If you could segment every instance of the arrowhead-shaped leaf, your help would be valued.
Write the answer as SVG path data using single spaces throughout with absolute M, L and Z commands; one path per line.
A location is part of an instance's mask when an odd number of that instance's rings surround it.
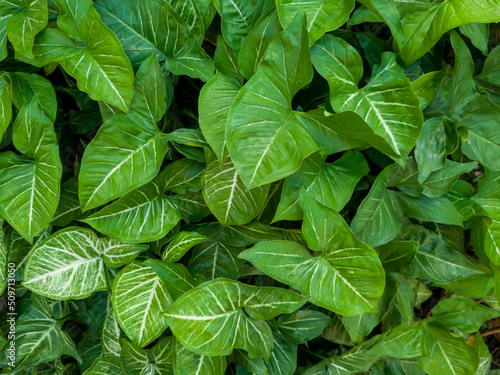
M 272 333 L 268 323 L 264 321 L 272 318 L 282 313 L 290 313 L 299 308 L 306 302 L 307 298 L 287 290 L 276 288 L 268 288 L 251 286 L 223 278 L 219 278 L 202 284 L 196 288 L 186 293 L 173 304 L 165 313 L 169 325 L 177 339 L 187 348 L 195 353 L 212 356 L 229 355 L 233 349 L 239 348 L 247 350 L 252 358 L 263 356 L 269 359 L 272 349 Z
M 135 344 L 141 348 L 147 345 L 160 336 L 167 326 L 167 322 L 161 313 L 171 304 L 172 299 L 166 287 L 156 273 L 150 267 L 145 264 L 135 261 L 123 268 L 114 280 L 112 294 L 113 309 L 117 320 L 124 332 Z

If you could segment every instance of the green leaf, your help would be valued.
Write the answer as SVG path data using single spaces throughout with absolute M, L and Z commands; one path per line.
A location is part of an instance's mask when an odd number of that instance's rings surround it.
M 273 227 L 264 224 L 258 221 L 254 221 L 244 226 L 227 226 L 225 229 L 226 238 L 229 245 L 239 247 L 252 245 L 267 240 L 277 240 L 284 239 L 285 235 L 281 233 Z
M 426 107 L 433 101 L 436 96 L 441 84 L 446 77 L 450 66 L 446 66 L 444 69 L 438 71 L 434 71 L 423 75 L 411 83 L 412 88 L 419 99 L 420 103 L 420 106 L 422 110 Z M 423 131 L 424 133 L 425 127 L 425 121 Z M 420 137 L 417 141 L 418 145 Z
M 362 61 L 356 50 L 345 41 L 328 34 L 311 48 L 311 52 L 314 66 L 323 77 L 328 80 L 330 87 L 330 102 L 335 112 L 354 111 L 365 120 L 375 133 L 385 139 L 397 155 L 394 160 L 403 164 L 409 153 L 414 146 L 422 128 L 423 118 L 418 99 L 411 87 L 409 80 L 405 78 L 403 69 L 397 65 L 395 55 L 389 52 L 383 53 L 381 64 L 374 67 L 369 83 L 363 89 L 358 89 L 358 84 L 363 74 Z
M 201 234 L 194 232 L 181 231 L 174 237 L 170 243 L 166 246 L 162 255 L 162 260 L 166 262 L 176 262 L 180 260 L 185 254 L 189 249 L 195 245 L 211 239 Z
M 72 76 L 76 78 L 79 89 L 85 92 L 94 100 L 102 100 L 124 111 L 128 111 L 133 93 L 133 71 L 117 37 L 106 27 L 93 7 L 93 2 L 89 0 L 54 0 L 59 9 L 58 24 L 62 32 L 56 29 L 48 28 L 39 33 L 35 39 L 33 50 L 33 59 L 26 57 L 18 56 L 31 64 L 40 67 L 50 62 L 57 62 Z M 81 47 L 72 38 L 83 42 L 85 47 Z
M 396 173 L 398 166 L 394 164 L 385 168 L 377 177 L 368 194 L 359 206 L 357 212 L 352 221 L 351 226 L 352 230 L 360 240 L 374 247 L 382 245 L 392 240 L 397 236 L 402 225 L 400 219 L 401 216 L 399 204 L 394 191 L 388 190 L 390 177 Z
M 133 343 L 141 348 L 147 345 L 160 336 L 167 326 L 167 322 L 161 313 L 171 304 L 172 299 L 167 289 L 157 274 L 148 266 L 142 263 L 136 261 L 129 264 L 119 272 L 114 281 L 112 291 L 112 298 L 113 310 L 120 326 Z
M 359 180 L 370 171 L 364 156 L 360 153 L 347 152 L 340 158 L 332 163 L 326 163 L 325 158 L 318 154 L 314 154 L 305 159 L 300 169 L 290 176 L 285 179 L 280 202 L 277 209 L 276 215 L 273 221 L 286 220 L 300 220 L 303 215 L 299 200 L 299 193 L 302 187 L 314 198 L 324 205 L 337 211 L 341 211 L 350 199 Z
M 410 324 L 403 323 L 394 328 L 377 343 L 372 348 L 367 351 L 367 354 L 374 355 L 384 355 L 399 358 L 408 358 L 424 356 L 429 354 L 433 344 L 426 321 L 418 321 Z
M 457 181 L 460 176 L 473 170 L 478 165 L 476 162 L 464 163 L 457 163 L 447 159 L 444 167 L 430 174 L 428 178 L 425 180 L 424 185 L 423 194 L 431 198 L 437 198 L 442 196 L 448 192 Z
M 363 345 L 361 345 L 349 351 L 345 354 L 331 357 L 322 361 L 303 372 L 304 375 L 321 375 L 325 374 L 330 375 L 348 375 L 368 371 L 371 366 L 378 360 L 378 356 L 366 354 Z
M 200 128 L 205 138 L 221 162 L 226 159 L 227 153 L 226 146 L 225 131 L 230 107 L 237 95 L 241 85 L 218 71 L 215 76 L 208 81 L 206 85 L 201 89 L 198 103 L 199 115 L 200 117 L 199 122 Z
M 479 204 L 484 211 L 491 217 L 495 219 L 500 219 L 499 208 L 500 210 L 500 194 L 499 190 L 500 186 L 500 172 L 493 172 L 487 170 L 483 178 L 479 181 L 479 185 L 478 189 L 477 194 L 472 197 L 472 199 L 475 203 Z
M 260 186 L 248 190 L 243 181 L 229 157 L 226 158 L 221 167 L 215 155 L 211 151 L 207 151 L 207 167 L 202 177 L 203 195 L 207 204 L 211 211 L 221 224 L 226 225 L 243 225 L 248 223 L 254 219 L 262 210 L 266 201 L 270 185 Z
M 16 370 L 28 369 L 39 364 L 55 360 L 62 355 L 68 355 L 80 361 L 81 359 L 77 351 L 75 344 L 66 331 L 62 330 L 62 322 L 54 319 L 32 306 L 16 321 L 16 337 L 15 358 Z
M 433 309 L 432 315 L 433 317 L 433 324 L 437 324 L 445 329 L 455 328 L 464 333 L 472 333 L 478 331 L 482 324 L 486 321 L 500 316 L 500 312 L 494 310 L 468 299 L 448 298 L 440 301 Z
M 446 284 L 460 278 L 476 275 L 483 273 L 481 269 L 475 266 L 468 258 L 456 251 L 451 250 L 446 242 L 434 233 L 423 227 L 411 225 L 402 229 L 401 239 L 417 241 L 421 244 L 414 259 L 406 269 L 402 273 L 409 277 L 418 277 L 428 279 L 438 284 Z
M 97 207 L 130 191 L 150 181 L 158 172 L 167 149 L 166 142 L 157 128 L 156 123 L 162 116 L 166 109 L 166 92 L 165 84 L 155 57 L 151 55 L 141 66 L 134 81 L 135 89 L 130 112 L 127 116 L 122 114 L 116 114 L 103 125 L 87 147 L 83 156 L 81 170 L 79 176 L 79 197 L 84 211 Z
M 201 189 L 201 175 L 205 168 L 204 164 L 187 158 L 183 158 L 167 165 L 164 170 L 159 173 L 155 180 L 159 182 L 163 190 L 168 190 L 180 194 L 184 194 L 188 191 L 196 192 Z
M 481 50 L 483 54 L 487 56 L 489 54 L 488 45 L 490 30 L 488 24 L 473 22 L 460 26 L 460 32 L 469 38 L 474 46 L 480 50 Z
M 297 113 L 291 109 L 291 101 L 294 95 L 311 80 L 313 73 L 309 52 L 305 17 L 298 15 L 289 27 L 275 37 L 268 48 L 266 55 L 258 70 L 242 88 L 232 105 L 229 113 L 226 131 L 227 146 L 236 169 L 246 183 L 247 187 L 251 188 L 276 181 L 292 173 L 299 168 L 303 159 L 318 149 L 318 147 L 306 129 L 298 122 Z M 249 144 L 248 148 L 242 149 L 241 144 Z
M 163 194 L 160 184 L 156 178 L 155 180 L 132 191 L 124 195 L 118 200 L 86 218 L 81 221 L 86 223 L 98 231 L 126 243 L 132 243 L 151 242 L 164 237 L 181 219 L 180 215 L 169 198 Z
M 121 353 L 123 367 L 126 373 L 130 375 L 163 374 L 168 375 L 168 374 L 173 375 L 173 360 L 172 356 L 173 340 L 170 336 L 160 341 L 151 349 L 142 349 L 133 343 L 126 340 L 123 341 L 123 345 Z
M 309 246 L 312 250 L 324 252 L 320 256 L 314 257 L 303 247 L 297 243 L 288 241 L 272 241 L 262 242 L 240 254 L 240 257 L 249 261 L 262 271 L 310 296 L 312 302 L 342 315 L 351 316 L 377 310 L 376 304 L 383 291 L 385 280 L 383 268 L 374 250 L 357 239 L 339 214 L 333 210 L 320 204 L 303 191 L 301 200 L 305 213 L 303 231 Z
M 306 310 L 298 310 L 293 313 L 286 315 L 281 315 L 278 321 L 279 330 L 287 340 L 297 345 L 313 339 L 321 334 L 327 326 L 331 323 L 331 319 L 326 315 L 318 311 Z
M 83 215 L 78 197 L 78 193 L 77 176 L 74 176 L 62 183 L 59 202 L 55 213 L 50 223 L 56 226 L 63 227 L 69 225 L 73 221 L 82 217 Z
M 194 374 L 199 375 L 225 375 L 226 365 L 226 356 L 210 356 L 197 354 L 190 351 L 180 344 L 178 340 L 175 340 L 173 352 L 174 373 L 177 375 L 190 375 Z
M 249 352 L 250 357 L 258 357 L 263 356 L 269 360 L 272 349 L 272 334 L 269 325 L 264 321 L 272 318 L 282 313 L 290 313 L 301 307 L 308 299 L 290 291 L 278 288 L 267 288 L 251 286 L 227 279 L 220 278 L 202 284 L 198 287 L 186 293 L 167 309 L 165 315 L 172 331 L 183 346 L 196 353 L 211 356 L 228 355 L 236 348 L 244 349 Z
M 113 356 L 120 357 L 121 347 L 122 347 L 120 342 L 121 330 L 114 313 L 112 309 L 113 308 L 109 308 L 106 315 L 103 325 L 101 336 L 102 348 L 104 356 Z
M 15 106 L 20 110 L 31 101 L 34 96 L 38 95 L 40 108 L 48 119 L 53 123 L 55 122 L 57 110 L 57 102 L 55 90 L 51 83 L 45 78 L 37 74 L 30 74 L 22 72 L 2 72 L 2 77 L 8 84 L 10 95 Z
M 4 79 L 0 77 L 0 141 L 1 141 L 5 131 L 9 125 L 12 118 L 12 101 L 9 94 L 9 88 L 7 83 Z
M 236 53 L 238 53 L 245 38 L 254 24 L 273 7 L 274 3 L 264 0 L 256 0 L 252 2 L 248 2 L 244 0 L 217 0 L 215 3 L 222 19 L 221 27 L 222 31 L 226 38 L 227 43 L 231 46 Z
M 95 291 L 108 289 L 105 265 L 114 268 L 122 266 L 130 262 L 141 252 L 147 249 L 147 245 L 126 245 L 110 238 L 99 238 L 92 230 L 76 227 L 69 227 L 59 231 L 36 246 L 31 252 L 26 265 L 23 285 L 35 292 L 50 298 L 61 300 L 87 298 Z
M 198 283 L 182 264 L 172 263 L 167 262 L 154 259 L 149 259 L 144 262 L 153 269 L 167 288 L 174 301 L 180 297 L 185 293 L 195 287 Z
M 457 0 L 446 0 L 438 3 L 423 3 L 414 7 L 403 15 L 401 22 L 405 38 L 403 43 L 400 43 L 400 55 L 407 65 L 409 65 L 427 52 L 441 37 L 446 32 L 454 28 L 468 23 L 475 22 L 485 23 L 492 22 L 499 22 L 500 4 L 486 0 L 478 0 L 471 3 L 465 4 Z
M 122 375 L 124 374 L 122 370 L 120 358 L 115 356 L 105 356 L 100 358 L 96 359 L 90 368 L 84 372 L 84 375 L 99 375 L 103 374 L 112 375 Z
M 379 247 L 375 248 L 386 272 L 390 273 L 395 272 L 399 272 L 407 267 L 413 260 L 420 245 L 417 241 L 392 241 Z
M 467 375 L 475 373 L 479 365 L 479 360 L 478 355 L 474 347 L 466 342 L 463 338 L 450 335 L 448 332 L 431 325 L 429 331 L 435 341 L 430 348 L 430 355 L 419 358 L 419 363 L 424 371 L 431 375 L 435 375 L 449 373 L 459 375 Z
M 344 24 L 347 20 L 354 7 L 354 1 L 350 0 L 344 0 L 333 2 L 325 0 L 306 1 L 304 0 L 295 1 L 291 0 L 277 0 L 277 7 L 281 23 L 285 29 L 292 21 L 296 13 L 300 10 L 304 11 L 308 20 L 307 27 L 309 34 L 309 45 L 313 45 L 324 33 L 338 28 Z
M 57 208 L 59 198 L 62 169 L 57 141 L 53 126 L 49 119 L 43 114 L 38 103 L 38 96 L 34 96 L 22 109 L 14 124 L 13 144 L 21 155 L 8 151 L 0 154 L 0 168 L 5 172 L 0 175 L 0 215 L 6 219 L 28 242 L 32 243 L 35 236 L 41 233 L 50 222 Z
M 7 24 L 7 35 L 10 41 L 17 52 L 32 57 L 32 50 L 36 34 L 41 31 L 47 26 L 48 20 L 48 4 L 47 0 L 15 0 L 7 4 L 15 7 L 11 10 L 12 14 L 9 18 Z
M 421 197 L 419 198 L 413 197 L 403 193 L 395 193 L 393 195 L 397 200 L 402 211 L 406 217 L 423 221 L 434 222 L 451 225 L 462 226 L 463 218 L 452 203 L 445 197 L 433 198 Z
M 175 11 L 183 7 L 183 2 L 171 1 L 153 0 L 146 3 L 127 0 L 121 2 L 119 7 L 114 0 L 98 0 L 96 4 L 96 8 L 105 24 L 116 34 L 123 44 L 124 51 L 134 66 L 138 66 L 148 56 L 152 53 L 156 55 L 159 61 L 165 61 L 166 69 L 177 75 L 186 74 L 194 78 L 199 78 L 206 81 L 212 77 L 214 69 L 213 62 L 200 46 L 201 41 L 192 34 L 188 22 Z M 199 28 L 201 19 L 194 22 L 193 26 Z M 190 11 L 188 6 L 185 10 Z M 191 7 L 195 4 L 191 3 Z
M 253 26 L 245 39 L 244 39 L 239 52 L 238 61 L 238 66 L 242 75 L 248 80 L 256 73 L 260 65 L 266 54 L 268 48 L 272 40 L 282 29 L 279 20 L 277 11 L 273 11 L 262 17 L 254 26 Z
M 419 173 L 418 178 L 419 183 L 423 183 L 431 173 L 444 167 L 446 162 L 446 156 L 453 151 L 452 146 L 447 136 L 447 128 L 450 128 L 443 121 L 441 118 L 432 118 L 424 122 L 421 136 L 417 140 L 414 153 L 415 153 L 415 158 L 418 164 Z
M 243 261 L 237 258 L 241 250 L 229 245 L 227 241 L 225 231 L 223 226 L 217 223 L 211 223 L 197 231 L 201 234 L 209 237 L 212 241 L 206 241 L 195 246 L 192 251 L 192 255 L 188 265 L 189 271 L 195 276 L 200 275 L 204 276 L 208 279 L 214 279 L 217 277 L 225 277 L 235 279 L 239 277 L 242 267 Z

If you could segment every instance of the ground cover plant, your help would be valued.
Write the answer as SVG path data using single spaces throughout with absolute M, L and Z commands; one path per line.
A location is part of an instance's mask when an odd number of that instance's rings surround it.
M 12 374 L 174 374 L 178 375 L 265 374 L 483 375 L 498 374 L 500 307 L 500 26 L 500 3 L 495 0 L 458 1 L 329 0 L 1 0 L 0 13 L 0 372 Z

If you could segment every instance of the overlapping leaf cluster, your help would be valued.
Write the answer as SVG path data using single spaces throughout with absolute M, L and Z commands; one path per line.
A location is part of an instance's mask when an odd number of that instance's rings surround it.
M 94 0 L 0 0 L 0 291 L 4 302 L 13 289 L 7 273 L 15 266 L 16 338 L 10 339 L 7 309 L 0 304 L 0 366 L 5 374 L 207 374 L 299 374 L 490 375 L 491 355 L 479 332 L 487 321 L 500 317 L 500 46 L 495 46 L 499 34 L 500 4 L 497 0 L 404 2 L 388 0 Z M 14 367 L 9 353 L 13 340 L 16 348 Z

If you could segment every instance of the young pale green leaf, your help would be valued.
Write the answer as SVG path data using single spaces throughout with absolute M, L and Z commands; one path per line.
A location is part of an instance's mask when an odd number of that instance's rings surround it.
M 0 169 L 4 171 L 0 176 L 0 213 L 28 242 L 32 243 L 35 236 L 41 233 L 50 222 L 57 208 L 59 198 L 62 169 L 56 135 L 52 123 L 42 112 L 39 105 L 38 96 L 34 96 L 21 110 L 14 124 L 13 144 L 22 155 L 15 154 L 11 151 L 3 152 L 0 156 Z
M 376 304 L 383 292 L 385 281 L 384 271 L 375 251 L 357 239 L 339 214 L 333 210 L 318 203 L 302 189 L 301 200 L 304 211 L 303 233 L 311 250 L 324 252 L 321 256 L 313 257 L 307 250 L 297 243 L 288 241 L 273 241 L 261 242 L 249 250 L 243 252 L 240 257 L 249 261 L 262 271 L 282 282 L 290 285 L 306 294 L 311 296 L 311 302 L 343 315 L 350 316 L 377 310 Z
M 0 141 L 1 141 L 5 131 L 9 125 L 12 118 L 12 102 L 11 98 L 9 94 L 9 88 L 7 83 L 4 79 L 0 77 Z
M 166 246 L 162 255 L 162 260 L 166 262 L 176 262 L 180 260 L 186 253 L 192 247 L 202 242 L 210 240 L 209 238 L 199 233 L 195 232 L 181 231 L 174 237 L 170 243 Z
M 260 19 L 252 28 L 242 43 L 238 58 L 238 66 L 241 73 L 248 81 L 258 69 L 267 52 L 267 49 L 272 40 L 282 29 L 279 20 L 278 15 L 276 11 L 272 11 Z
M 117 5 L 116 0 L 98 0 L 96 4 L 96 8 L 105 24 L 115 33 L 122 42 L 124 50 L 134 66 L 138 66 L 148 56 L 153 53 L 157 56 L 159 61 L 165 61 L 166 69 L 177 75 L 186 74 L 194 78 L 200 78 L 206 81 L 212 77 L 214 69 L 213 62 L 200 46 L 201 42 L 199 38 L 194 37 L 186 20 L 177 13 L 176 9 L 188 4 L 178 1 L 167 2 L 160 0 L 154 0 L 146 2 L 138 2 L 131 0 L 122 1 Z M 192 19 L 194 28 L 200 28 L 200 20 Z
M 25 370 L 37 365 L 57 359 L 62 355 L 68 355 L 73 357 L 78 360 L 81 360 L 75 345 L 67 332 L 62 329 L 62 322 L 54 319 L 43 312 L 31 306 L 16 322 L 16 333 L 15 362 L 17 371 Z M 7 347 L 5 351 L 7 354 Z
M 331 318 L 324 314 L 318 311 L 308 310 L 296 310 L 294 313 L 280 316 L 278 322 L 279 330 L 287 340 L 297 345 L 313 339 L 321 334 L 324 330 L 331 322 Z
M 383 53 L 381 64 L 374 67 L 370 81 L 364 88 L 358 90 L 358 84 L 362 76 L 362 61 L 355 49 L 342 39 L 329 35 L 322 38 L 311 50 L 313 63 L 318 72 L 328 80 L 330 87 L 330 102 L 336 112 L 349 111 L 354 111 L 366 121 L 376 134 L 384 138 L 398 156 L 395 160 L 400 163 L 404 163 L 409 153 L 414 146 L 422 128 L 423 118 L 418 99 L 410 85 L 409 80 L 405 78 L 403 69 L 397 65 L 395 55 L 389 52 Z
M 268 324 L 264 321 L 272 318 L 282 313 L 290 313 L 298 309 L 306 302 L 307 298 L 287 290 L 278 288 L 255 287 L 227 279 L 219 278 L 202 284 L 198 287 L 186 293 L 167 309 L 165 316 L 173 333 L 183 346 L 196 353 L 210 356 L 229 355 L 233 349 L 239 348 L 247 350 L 251 357 L 259 357 L 270 358 L 272 350 L 272 333 Z
M 141 348 L 147 345 L 160 336 L 167 326 L 167 322 L 161 313 L 171 304 L 172 299 L 166 287 L 158 276 L 148 265 L 136 261 L 129 264 L 119 272 L 114 281 L 112 291 L 112 298 L 113 310 L 120 326 L 125 333 L 135 344 Z
M 466 4 L 458 0 L 446 0 L 439 3 L 423 3 L 415 6 L 402 17 L 401 23 L 404 35 L 404 42 L 399 45 L 400 51 L 400 55 L 407 65 L 412 63 L 432 48 L 445 32 L 454 28 L 468 23 L 475 22 L 485 23 L 492 22 L 498 22 L 500 19 L 500 5 L 496 1 L 488 0 L 479 0 Z M 378 1 L 379 6 L 384 2 Z
M 210 356 L 197 354 L 192 352 L 187 349 L 177 340 L 175 340 L 173 351 L 173 364 L 174 374 L 179 375 L 190 375 L 194 374 L 199 375 L 224 375 L 226 370 L 227 365 L 225 356 Z
M 123 346 L 121 352 L 122 364 L 127 375 L 151 375 L 158 374 L 173 375 L 173 357 L 172 359 L 173 340 L 171 336 L 160 341 L 151 349 L 142 349 L 133 343 L 127 340 L 123 340 Z
M 298 121 L 296 112 L 291 109 L 291 101 L 294 95 L 311 80 L 313 74 L 309 53 L 305 16 L 298 14 L 288 28 L 276 36 L 268 48 L 266 56 L 255 75 L 243 86 L 230 109 L 226 131 L 227 146 L 236 169 L 246 183 L 247 187 L 251 188 L 276 181 L 292 173 L 299 168 L 303 158 L 319 149 L 307 130 Z M 240 146 L 244 143 L 249 144 L 245 149 Z
M 126 245 L 109 238 L 99 238 L 92 230 L 76 227 L 69 227 L 59 231 L 36 246 L 31 252 L 26 265 L 23 285 L 37 293 L 57 300 L 78 299 L 87 298 L 95 291 L 108 289 L 105 266 L 116 268 L 130 262 L 141 252 L 147 249 L 147 245 Z
M 128 111 L 133 93 L 133 72 L 129 61 L 124 53 L 118 38 L 106 27 L 95 10 L 91 0 L 54 0 L 59 10 L 58 25 L 63 32 L 52 28 L 45 29 L 36 36 L 33 51 L 33 58 L 18 56 L 31 64 L 40 67 L 50 62 L 57 62 L 72 76 L 76 78 L 79 89 L 87 93 L 92 99 L 104 101 L 124 111 Z M 84 42 L 85 47 L 80 47 L 72 38 Z
M 104 356 L 114 356 L 119 357 L 121 352 L 121 348 L 122 348 L 120 340 L 121 334 L 121 330 L 119 325 L 117 321 L 112 308 L 109 308 L 106 315 L 103 325 L 101 335 L 102 350 Z
M 35 36 L 47 26 L 48 20 L 48 4 L 47 0 L 17 0 L 7 3 L 12 6 L 11 15 L 8 19 L 6 29 L 9 40 L 12 44 L 16 52 L 32 57 L 32 50 Z
M 434 341 L 430 349 L 429 355 L 419 358 L 419 363 L 424 371 L 429 375 L 438 375 L 445 374 L 464 375 L 475 374 L 479 364 L 479 357 L 475 348 L 466 342 L 463 338 L 451 335 L 445 330 L 429 325 L 428 330 Z
M 121 359 L 117 356 L 104 356 L 95 360 L 91 367 L 82 374 L 86 375 L 124 375 L 121 365 Z
M 378 247 L 374 250 L 376 250 L 385 270 L 389 273 L 400 272 L 410 264 L 414 258 L 417 251 L 420 245 L 417 241 L 393 241 Z
M 36 95 L 38 95 L 40 108 L 48 119 L 53 123 L 55 122 L 57 111 L 57 103 L 56 94 L 53 85 L 45 78 L 37 74 L 30 74 L 22 72 L 2 72 L 2 78 L 8 83 L 9 93 L 15 106 L 20 110 Z
M 224 227 L 218 223 L 210 223 L 198 231 L 199 233 L 209 237 L 212 241 L 206 241 L 195 246 L 192 251 L 192 255 L 188 265 L 189 271 L 196 276 L 200 275 L 204 276 L 208 279 L 214 279 L 217 277 L 225 277 L 233 279 L 237 279 L 241 272 L 243 261 L 238 259 L 238 255 L 242 250 L 229 245 L 227 241 Z
M 478 331 L 482 324 L 486 321 L 500 316 L 500 312 L 482 305 L 471 300 L 467 299 L 449 298 L 440 301 L 433 309 L 432 315 L 433 317 L 433 323 L 438 325 L 445 329 L 451 330 L 453 327 L 464 333 L 472 333 Z
M 138 243 L 154 241 L 164 237 L 182 218 L 169 198 L 163 194 L 163 193 L 156 178 L 155 180 L 132 191 L 124 195 L 118 200 L 86 218 L 81 221 L 86 223 L 98 231 L 126 243 Z
M 307 20 L 307 29 L 309 33 L 309 45 L 312 46 L 324 33 L 338 28 L 346 22 L 355 5 L 353 0 L 342 0 L 333 2 L 326 0 L 321 0 L 309 1 L 301 0 L 297 1 L 293 0 L 277 0 L 277 8 L 281 23 L 285 29 L 292 22 L 295 15 L 299 10 L 303 10 L 306 14 Z
M 254 219 L 262 210 L 266 201 L 270 185 L 256 187 L 248 190 L 244 182 L 229 157 L 225 159 L 221 166 L 214 154 L 209 149 L 206 154 L 207 162 L 207 167 L 202 177 L 203 195 L 208 207 L 221 224 L 226 225 L 243 225 L 248 223 Z
M 153 269 L 167 288 L 174 301 L 193 288 L 199 283 L 194 278 L 182 264 L 166 262 L 155 259 L 148 259 L 144 262 Z
M 341 211 L 350 199 L 356 185 L 362 177 L 369 172 L 369 167 L 363 155 L 359 153 L 347 152 L 340 158 L 333 163 L 329 164 L 325 162 L 325 158 L 318 154 L 314 154 L 305 159 L 299 170 L 285 179 L 280 202 L 277 208 L 276 215 L 273 221 L 286 220 L 298 220 L 302 219 L 303 213 L 299 199 L 299 193 L 301 188 L 305 188 L 308 194 L 324 205 L 337 211 Z

